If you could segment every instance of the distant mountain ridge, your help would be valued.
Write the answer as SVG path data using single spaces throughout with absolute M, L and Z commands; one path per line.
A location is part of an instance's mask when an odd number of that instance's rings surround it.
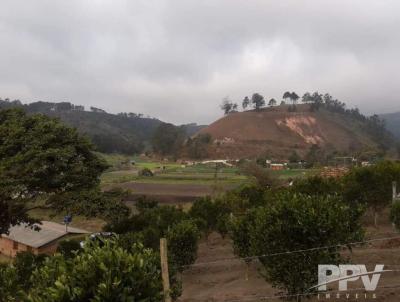
M 67 124 L 78 129 L 78 131 L 88 136 L 96 146 L 98 151 L 106 153 L 114 153 L 133 154 L 142 152 L 151 147 L 151 140 L 154 132 L 159 125 L 163 123 L 160 119 L 146 117 L 142 114 L 132 113 L 127 113 L 111 114 L 99 108 L 94 107 L 90 107 L 90 111 L 85 111 L 85 107 L 67 102 L 54 103 L 52 102 L 35 102 L 27 104 L 23 104 L 17 100 L 12 101 L 0 99 L 0 109 L 13 108 L 17 107 L 23 109 L 28 113 L 39 113 L 58 118 Z M 188 136 L 192 135 L 203 127 L 196 124 L 183 125 Z

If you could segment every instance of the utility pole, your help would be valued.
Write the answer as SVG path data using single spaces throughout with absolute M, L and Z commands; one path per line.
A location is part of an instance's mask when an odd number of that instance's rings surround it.
M 170 295 L 170 284 L 168 266 L 167 244 L 167 240 L 165 238 L 161 238 L 160 241 L 160 248 L 161 268 L 163 285 L 164 295 L 164 302 L 170 302 L 172 301 Z

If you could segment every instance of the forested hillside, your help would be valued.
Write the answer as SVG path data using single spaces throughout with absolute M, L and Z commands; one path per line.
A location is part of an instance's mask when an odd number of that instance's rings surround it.
M 400 138 L 400 112 L 396 112 L 398 113 L 392 113 L 379 115 L 385 121 L 387 129 L 393 133 L 397 138 Z
M 28 104 L 23 104 L 18 100 L 11 101 L 7 99 L 4 100 L 0 99 L 0 109 L 17 107 L 21 107 L 28 113 L 41 113 L 53 117 L 59 118 L 68 125 L 75 127 L 82 133 L 88 135 L 99 151 L 107 153 L 117 153 L 132 154 L 142 152 L 147 148 L 151 148 L 151 142 L 155 129 L 163 122 L 155 118 L 146 117 L 142 114 L 134 113 L 127 113 L 111 114 L 99 108 L 90 107 L 88 112 L 83 106 L 75 105 L 68 102 L 55 103 L 51 102 L 36 102 Z M 182 125 L 187 135 L 191 135 L 199 130 L 201 126 L 194 124 Z

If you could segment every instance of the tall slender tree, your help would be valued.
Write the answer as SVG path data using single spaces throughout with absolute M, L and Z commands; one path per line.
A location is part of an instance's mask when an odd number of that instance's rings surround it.
M 299 96 L 294 92 L 293 91 L 290 95 L 290 98 L 294 106 L 296 104 L 298 99 L 299 99 Z
M 276 106 L 277 102 L 274 98 L 271 98 L 268 103 L 268 107 L 269 106 L 271 107 Z
M 242 107 L 244 111 L 250 104 L 250 100 L 247 95 L 243 100 L 242 103 Z

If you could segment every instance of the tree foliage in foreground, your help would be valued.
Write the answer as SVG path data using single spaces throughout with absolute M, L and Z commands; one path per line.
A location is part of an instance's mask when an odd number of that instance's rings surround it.
M 87 139 L 79 135 L 75 129 L 65 126 L 57 120 L 41 115 L 26 115 L 22 110 L 14 109 L 0 110 L 0 233 L 6 233 L 10 226 L 22 222 L 32 222 L 27 213 L 29 207 L 40 199 L 49 207 L 58 202 L 58 197 L 67 194 L 91 190 L 99 185 L 99 175 L 107 168 L 106 164 L 93 151 L 93 147 Z
M 0 292 L 2 296 L 6 294 L 7 299 L 2 301 L 56 302 L 73 301 L 79 302 L 94 301 L 162 301 L 163 299 L 159 257 L 157 253 L 140 245 L 134 245 L 131 253 L 121 248 L 114 241 L 105 241 L 104 245 L 100 247 L 94 243 L 87 242 L 83 251 L 74 257 L 65 257 L 60 254 L 45 259 L 43 263 L 34 270 L 30 277 L 31 287 L 24 292 L 17 281 L 15 265 L 13 265 L 0 269 Z
M 364 204 L 373 210 L 375 215 L 375 226 L 377 226 L 377 219 L 378 215 L 384 208 L 390 204 L 392 197 L 392 182 L 395 181 L 400 182 L 400 163 L 385 161 L 373 166 L 356 168 L 352 169 L 343 179 L 344 197 L 350 203 Z
M 340 249 L 336 247 L 315 250 L 311 252 L 303 252 L 287 254 L 282 254 L 275 256 L 260 256 L 292 251 L 301 250 L 325 246 L 333 246 L 362 239 L 363 234 L 360 222 L 361 210 L 348 205 L 338 196 L 314 196 L 286 192 L 276 195 L 274 200 L 265 206 L 253 209 L 243 218 L 233 221 L 232 236 L 236 253 L 242 257 L 257 255 L 265 270 L 265 276 L 272 284 L 290 294 L 295 294 L 304 292 L 317 283 L 317 264 L 326 263 L 336 264 L 341 261 Z

